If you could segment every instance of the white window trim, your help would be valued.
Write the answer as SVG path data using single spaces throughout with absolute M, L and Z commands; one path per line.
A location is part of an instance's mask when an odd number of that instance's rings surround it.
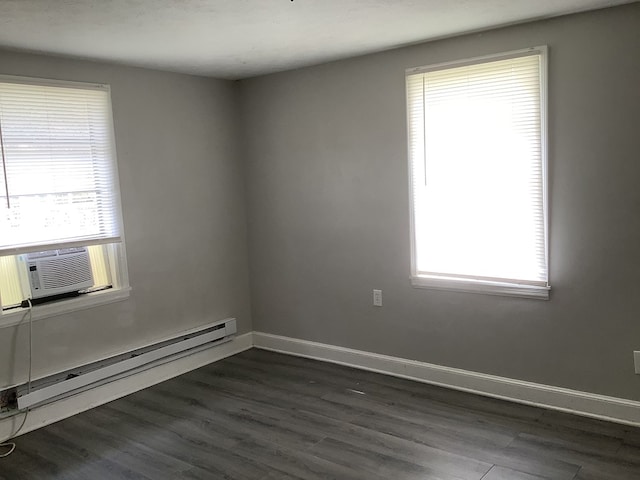
M 111 303 L 125 300 L 130 297 L 131 288 L 129 282 L 123 215 L 117 152 L 115 138 L 115 129 L 113 117 L 113 109 L 110 85 L 98 83 L 61 80 L 33 77 L 0 75 L 0 81 L 11 81 L 28 84 L 39 85 L 48 85 L 72 88 L 85 88 L 89 86 L 98 89 L 102 89 L 107 92 L 109 105 L 107 121 L 111 130 L 111 149 L 113 156 L 113 172 L 117 217 L 120 227 L 120 237 L 116 251 L 117 255 L 108 255 L 112 279 L 112 288 L 85 294 L 81 296 L 33 306 L 31 310 L 32 320 L 35 321 Z M 20 324 L 28 313 L 29 308 L 19 308 L 3 311 L 0 302 L 0 329 Z
M 549 299 L 550 286 L 542 286 L 490 281 L 465 279 L 456 280 L 442 277 L 421 275 L 416 275 L 411 277 L 412 286 L 419 288 L 481 294 L 504 296 L 509 296 L 547 300 Z
M 37 305 L 32 307 L 32 320 L 36 321 L 51 317 L 69 313 L 94 307 L 125 300 L 130 296 L 131 287 L 123 287 L 116 289 L 109 289 L 91 293 L 84 294 L 78 297 L 71 298 L 45 304 Z M 0 317 L 0 329 L 17 325 L 25 321 L 29 311 L 29 308 L 18 308 L 4 312 Z
M 407 132 L 408 188 L 410 211 L 410 236 L 411 270 L 410 280 L 413 287 L 418 288 L 459 292 L 549 300 L 549 296 L 551 288 L 547 280 L 547 285 L 536 285 L 465 278 L 457 279 L 435 275 L 418 274 L 416 256 L 413 183 L 413 171 L 411 162 L 410 149 L 409 109 L 405 106 L 407 113 Z M 541 147 L 543 186 L 543 210 L 545 234 L 545 253 L 547 260 L 547 276 L 549 272 L 549 252 L 548 205 L 548 125 L 547 121 L 548 103 L 548 83 L 547 79 L 548 63 L 548 46 L 538 46 L 518 50 L 500 53 L 406 69 L 405 76 L 412 74 L 444 69 L 520 56 L 528 54 L 541 54 L 540 81 L 541 125 Z
M 32 307 L 32 319 L 35 321 L 59 315 L 65 314 L 127 299 L 132 289 L 129 284 L 124 235 L 122 241 L 118 243 L 115 253 L 108 256 L 112 278 L 112 284 L 111 288 L 83 294 L 77 297 L 73 297 L 36 305 Z M 16 325 L 22 323 L 28 313 L 29 308 L 13 308 L 8 310 L 0 310 L 0 329 Z

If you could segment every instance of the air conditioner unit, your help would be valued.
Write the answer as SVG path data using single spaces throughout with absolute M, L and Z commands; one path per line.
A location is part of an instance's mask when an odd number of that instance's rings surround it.
M 25 254 L 23 258 L 26 264 L 32 299 L 34 299 L 79 291 L 93 286 L 94 282 L 88 251 L 86 247 L 76 247 Z

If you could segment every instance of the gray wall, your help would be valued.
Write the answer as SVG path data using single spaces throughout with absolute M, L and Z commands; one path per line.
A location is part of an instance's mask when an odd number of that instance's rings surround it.
M 633 374 L 632 349 L 640 349 L 640 123 L 640 3 L 627 6 L 496 30 L 249 80 L 241 82 L 243 129 L 247 175 L 249 240 L 253 316 L 255 330 L 569 388 L 640 400 L 640 378 Z M 544 301 L 417 289 L 410 287 L 409 222 L 404 70 L 411 67 L 544 44 L 550 47 L 549 95 L 551 301 Z M 372 307 L 372 288 L 383 289 L 384 308 Z
M 238 87 L 235 83 L 134 68 L 0 51 L 0 74 L 32 76 L 69 80 L 108 83 L 111 87 L 130 281 L 133 291 L 127 301 L 42 320 L 34 323 L 34 372 L 36 376 L 93 360 L 98 357 L 122 351 L 203 324 L 230 316 L 237 317 L 240 334 L 251 330 L 243 181 L 238 148 Z M 0 328 L 0 386 L 24 379 L 26 368 L 26 328 Z
M 0 73 L 111 83 L 132 297 L 127 301 L 42 320 L 34 328 L 35 376 L 122 351 L 225 316 L 238 317 L 240 334 L 251 329 L 560 386 L 640 400 L 640 378 L 633 374 L 631 350 L 640 348 L 640 187 L 640 134 L 640 4 L 632 5 L 435 42 L 242 82 L 239 90 L 234 83 L 133 68 L 0 51 Z M 404 85 L 404 70 L 408 67 L 539 45 L 550 45 L 550 92 L 551 298 L 550 302 L 416 289 L 409 285 L 409 233 Z M 26 328 L 0 328 L 0 386 L 23 379 L 26 364 Z M 245 222 L 248 221 L 252 288 L 250 309 Z M 384 289 L 384 308 L 371 307 L 371 289 Z M 246 179 L 248 215 L 244 206 Z

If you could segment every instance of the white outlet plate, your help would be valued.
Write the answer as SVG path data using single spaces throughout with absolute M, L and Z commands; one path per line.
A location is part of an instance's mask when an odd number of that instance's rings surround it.
M 378 290 L 374 289 L 373 292 L 373 305 L 376 306 L 381 307 L 382 305 L 382 290 Z
M 634 351 L 634 362 L 635 372 L 636 374 L 640 374 L 640 351 Z

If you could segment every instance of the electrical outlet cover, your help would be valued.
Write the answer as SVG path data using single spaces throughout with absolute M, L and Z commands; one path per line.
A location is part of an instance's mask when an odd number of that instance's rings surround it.
M 382 292 L 383 291 L 374 289 L 373 292 L 373 305 L 376 306 L 381 307 L 382 305 Z

